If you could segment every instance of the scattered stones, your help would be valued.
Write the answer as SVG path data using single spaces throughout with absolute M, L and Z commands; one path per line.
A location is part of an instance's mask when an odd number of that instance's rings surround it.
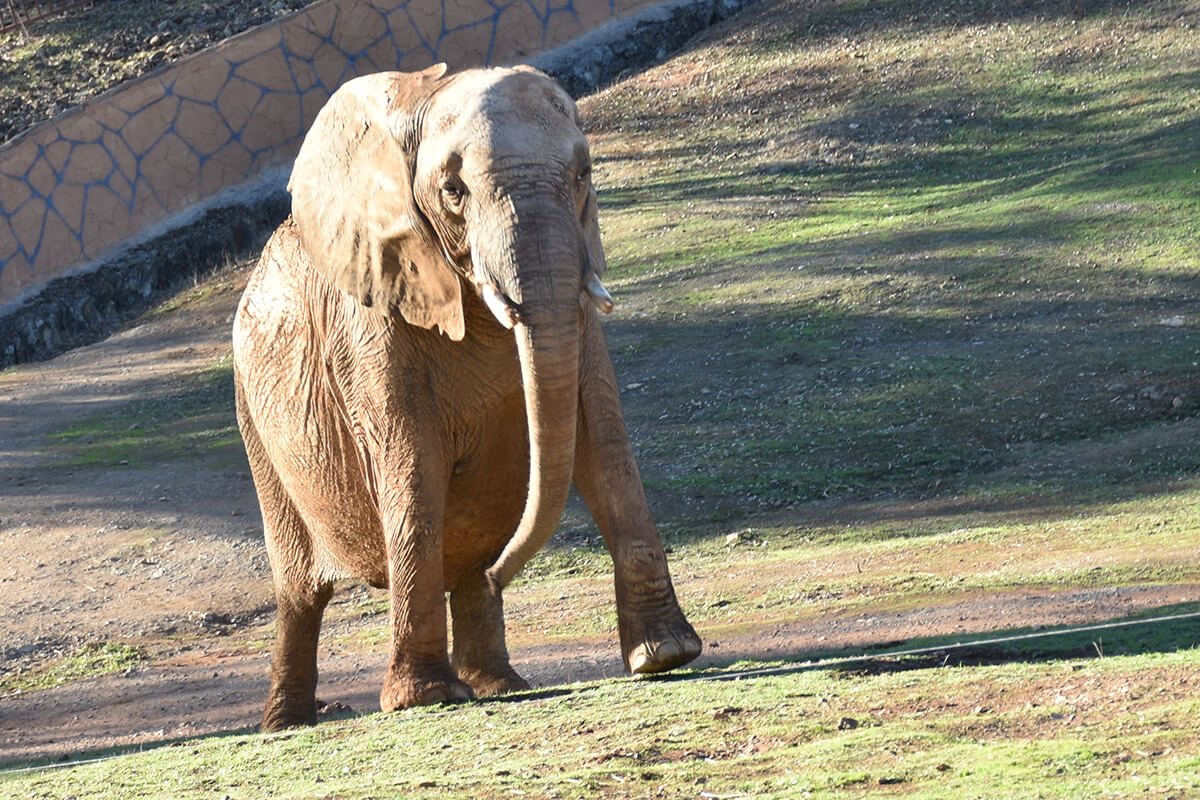
M 235 625 L 235 619 L 229 615 L 211 611 L 197 614 L 199 624 L 202 629 L 215 632 L 219 634 L 225 634 L 229 632 L 229 629 Z
M 353 716 L 357 714 L 352 707 L 340 701 L 326 702 L 317 698 L 317 706 L 318 716 L 323 719 L 339 718 Z

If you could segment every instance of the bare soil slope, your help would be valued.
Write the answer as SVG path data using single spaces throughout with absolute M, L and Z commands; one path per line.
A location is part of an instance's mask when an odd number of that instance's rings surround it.
M 98 344 L 0 375 L 0 517 L 5 557 L 0 569 L 0 637 L 5 678 L 105 641 L 135 644 L 150 654 L 148 662 L 124 672 L 11 695 L 0 700 L 0 763 L 247 728 L 256 724 L 266 686 L 271 609 L 270 578 L 253 487 L 246 466 L 226 454 L 213 456 L 182 441 L 150 454 L 149 464 L 71 464 L 69 456 L 97 443 L 73 439 L 61 445 L 53 435 L 149 398 L 177 398 L 229 351 L 229 324 L 249 268 L 244 265 L 217 278 L 175 310 L 154 316 Z M 947 607 L 823 619 L 787 625 L 770 622 L 716 642 L 710 635 L 701 664 L 728 664 L 744 658 L 794 657 L 842 646 L 869 647 L 925 636 L 992 630 L 1000 620 L 1022 619 L 1042 625 L 1102 620 L 1195 598 L 1194 586 L 1017 593 L 966 600 Z M 355 646 L 356 634 L 384 627 L 381 613 L 361 610 L 371 591 L 352 586 L 335 599 L 323 637 L 321 698 L 361 713 L 375 710 L 384 661 L 382 650 Z M 538 687 L 622 674 L 615 634 L 572 641 L 536 640 L 536 620 L 554 610 L 535 592 L 516 589 L 507 610 L 522 643 L 512 648 L 516 667 Z M 681 596 L 703 587 L 710 595 L 750 580 L 750 574 L 675 566 Z M 587 584 L 577 602 L 602 604 L 607 589 Z M 754 580 L 786 585 L 789 576 L 757 574 Z

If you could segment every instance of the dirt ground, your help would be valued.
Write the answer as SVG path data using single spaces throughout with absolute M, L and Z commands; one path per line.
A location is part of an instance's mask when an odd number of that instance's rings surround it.
M 136 324 L 102 342 L 0 375 L 0 539 L 5 557 L 0 567 L 0 652 L 5 675 L 19 673 L 92 644 L 119 642 L 142 646 L 152 658 L 128 671 L 0 698 L 0 763 L 43 757 L 69 757 L 100 748 L 145 744 L 255 726 L 266 687 L 269 655 L 263 647 L 273 616 L 270 580 L 252 482 L 243 463 L 222 470 L 198 469 L 187 455 L 143 467 L 54 466 L 51 433 L 135 399 L 168 394 L 229 351 L 230 320 L 247 273 L 236 268 L 204 302 Z M 994 630 L 998 620 L 1018 618 L 1042 625 L 1091 622 L 1194 599 L 1195 586 L 995 594 L 913 611 L 830 617 L 784 625 L 773 622 L 718 641 L 701 629 L 707 647 L 699 665 L 730 664 L 742 659 L 799 657 L 838 647 L 877 647 L 915 637 Z M 367 589 L 359 586 L 336 596 L 323 634 L 319 698 L 365 713 L 377 710 L 384 653 L 345 643 L 369 627 L 380 628 L 382 614 L 359 612 Z M 554 643 L 524 634 L 512 649 L 515 666 L 537 687 L 619 675 L 623 672 L 615 636 Z M 520 621 L 548 611 L 516 590 L 508 603 L 510 626 L 529 630 Z M 674 572 L 682 596 L 691 582 L 738 581 L 722 567 L 720 577 L 677 564 Z

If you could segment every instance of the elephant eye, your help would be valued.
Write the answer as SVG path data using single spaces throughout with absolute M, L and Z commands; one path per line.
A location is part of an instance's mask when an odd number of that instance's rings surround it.
M 466 188 L 461 181 L 455 178 L 448 178 L 442 183 L 441 190 L 443 199 L 449 208 L 457 210 L 461 207 L 466 195 Z
M 592 171 L 590 165 L 581 168 L 577 176 L 575 189 L 576 193 L 577 211 L 581 216 L 585 213 L 589 197 L 591 193 L 591 181 Z

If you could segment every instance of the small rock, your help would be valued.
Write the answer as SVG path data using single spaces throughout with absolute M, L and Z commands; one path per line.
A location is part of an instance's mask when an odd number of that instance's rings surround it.
M 1168 327 L 1183 327 L 1185 324 L 1185 320 L 1183 316 L 1179 315 L 1174 315 L 1160 320 L 1159 324 Z
M 838 722 L 838 730 L 853 730 L 859 728 L 859 723 L 855 718 L 845 717 Z
M 727 544 L 735 545 L 744 541 L 755 541 L 756 538 L 753 529 L 745 529 L 743 530 L 728 534 L 724 539 Z
M 355 713 L 352 707 L 340 701 L 335 701 L 327 703 L 317 699 L 318 715 L 322 717 L 337 716 L 349 716 Z

